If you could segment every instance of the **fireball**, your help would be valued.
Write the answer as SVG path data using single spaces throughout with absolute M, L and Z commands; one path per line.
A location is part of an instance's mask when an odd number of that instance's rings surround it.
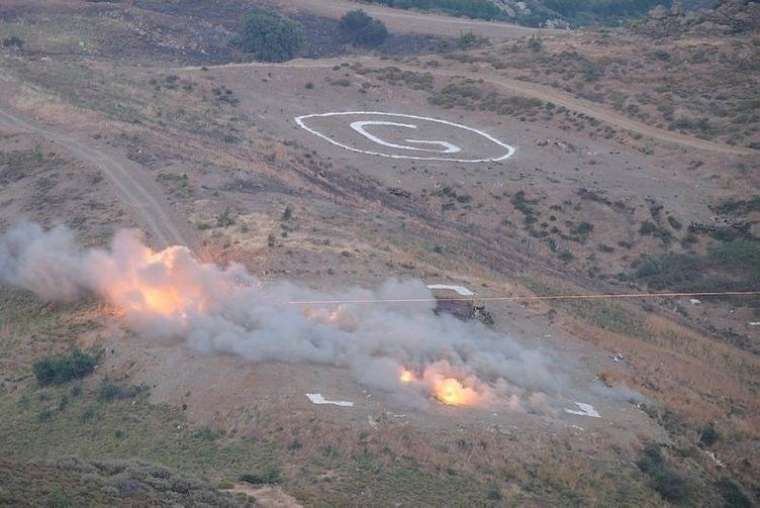
M 489 400 L 491 393 L 490 387 L 472 374 L 459 368 L 454 368 L 445 360 L 441 360 L 425 367 L 423 374 L 422 381 L 432 397 L 443 404 L 453 406 L 475 406 L 484 404 Z
M 99 281 L 101 291 L 119 308 L 132 315 L 148 314 L 168 317 L 183 316 L 190 311 L 205 311 L 209 297 L 208 289 L 192 270 L 188 269 L 191 265 L 192 254 L 185 248 L 175 246 L 156 252 L 135 242 L 132 238 L 123 236 L 115 241 L 122 243 L 128 255 L 115 258 L 96 256 L 92 257 L 93 269 L 105 275 Z
M 433 388 L 433 394 L 435 398 L 444 404 L 454 406 L 468 406 L 477 404 L 481 400 L 481 395 L 471 388 L 465 386 L 458 380 L 454 378 L 445 378 L 438 383 Z
M 407 369 L 403 369 L 401 373 L 399 378 L 402 383 L 406 384 L 410 383 L 415 380 L 415 376 L 413 372 Z

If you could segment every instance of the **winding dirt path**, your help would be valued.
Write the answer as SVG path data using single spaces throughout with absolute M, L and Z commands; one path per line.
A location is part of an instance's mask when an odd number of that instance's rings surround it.
M 151 236 L 156 247 L 162 248 L 171 245 L 184 245 L 194 248 L 193 236 L 177 213 L 172 210 L 162 197 L 155 184 L 145 170 L 129 160 L 108 153 L 95 147 L 90 141 L 86 143 L 70 135 L 61 133 L 54 129 L 21 117 L 5 109 L 0 109 L 0 126 L 24 131 L 36 134 L 62 146 L 74 157 L 96 167 L 109 179 L 123 203 L 134 211 L 138 222 Z
M 242 67 L 331 68 L 342 63 L 358 63 L 382 67 L 392 66 L 405 70 L 417 72 L 428 72 L 435 76 L 448 77 L 462 77 L 480 80 L 507 90 L 512 93 L 552 103 L 594 118 L 609 125 L 660 141 L 677 145 L 687 148 L 730 155 L 759 155 L 759 151 L 706 140 L 652 126 L 611 110 L 602 105 L 567 94 L 545 85 L 496 76 L 485 73 L 456 70 L 427 69 L 404 64 L 392 63 L 371 57 L 361 57 L 349 59 L 328 59 L 315 61 L 301 59 L 279 64 L 258 62 L 225 64 L 216 67 Z M 174 70 L 181 71 L 199 71 L 202 67 L 182 67 Z

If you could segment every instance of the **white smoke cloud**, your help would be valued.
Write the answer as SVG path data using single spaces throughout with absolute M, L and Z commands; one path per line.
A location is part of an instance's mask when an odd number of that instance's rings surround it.
M 456 377 L 464 395 L 480 402 L 500 402 L 516 410 L 548 412 L 546 393 L 558 394 L 564 385 L 550 352 L 523 347 L 520 343 L 477 322 L 463 322 L 448 315 L 434 315 L 433 302 L 409 304 L 402 303 L 326 305 L 296 305 L 288 302 L 339 299 L 348 300 L 374 300 L 408 298 L 431 298 L 431 293 L 420 280 L 389 280 L 376 290 L 353 288 L 334 296 L 283 281 L 264 285 L 237 263 L 224 267 L 199 262 L 186 247 L 172 247 L 158 253 L 149 250 L 135 231 L 119 231 L 108 250 L 80 248 L 70 230 L 60 227 L 47 231 L 34 224 L 21 224 L 0 237 L 0 281 L 24 288 L 47 300 L 69 301 L 92 292 L 123 311 L 126 326 L 143 336 L 157 340 L 180 338 L 190 347 L 199 351 L 231 353 L 253 361 L 309 362 L 347 367 L 361 383 L 394 393 L 428 393 L 448 377 Z M 399 379 L 405 368 L 414 373 L 414 383 L 404 383 Z

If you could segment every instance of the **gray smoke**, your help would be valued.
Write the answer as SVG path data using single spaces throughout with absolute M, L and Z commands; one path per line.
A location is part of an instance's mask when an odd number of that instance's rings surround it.
M 237 263 L 224 267 L 200 263 L 185 247 L 173 247 L 159 253 L 150 252 L 135 231 L 118 231 L 109 249 L 81 249 L 70 230 L 60 227 L 47 231 L 34 224 L 20 224 L 0 237 L 0 281 L 32 291 L 44 300 L 69 301 L 92 292 L 122 310 L 127 327 L 146 337 L 159 340 L 182 338 L 188 346 L 199 351 L 232 353 L 253 361 L 307 362 L 348 367 L 363 384 L 395 393 L 425 393 L 438 376 L 454 376 L 485 399 L 500 400 L 514 409 L 543 412 L 547 406 L 545 393 L 558 395 L 564 380 L 557 373 L 557 364 L 548 351 L 526 348 L 511 337 L 497 333 L 477 322 L 463 322 L 447 315 L 434 315 L 432 303 L 402 303 L 323 305 L 303 305 L 290 302 L 322 300 L 373 300 L 433 297 L 421 280 L 389 280 L 376 290 L 353 288 L 334 296 L 286 282 L 262 283 Z M 398 377 L 405 368 L 414 371 L 417 381 L 404 385 Z

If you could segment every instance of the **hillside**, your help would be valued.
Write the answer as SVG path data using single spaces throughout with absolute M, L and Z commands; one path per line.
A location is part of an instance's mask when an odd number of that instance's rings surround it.
M 440 12 L 331 0 L 136 0 L 130 1 L 8 0 L 0 10 L 0 505 L 18 506 L 728 506 L 751 507 L 760 502 L 760 157 L 760 49 L 752 2 L 726 1 L 712 11 L 649 8 L 649 3 L 541 3 L 582 30 L 516 26 L 517 17 L 484 21 Z

